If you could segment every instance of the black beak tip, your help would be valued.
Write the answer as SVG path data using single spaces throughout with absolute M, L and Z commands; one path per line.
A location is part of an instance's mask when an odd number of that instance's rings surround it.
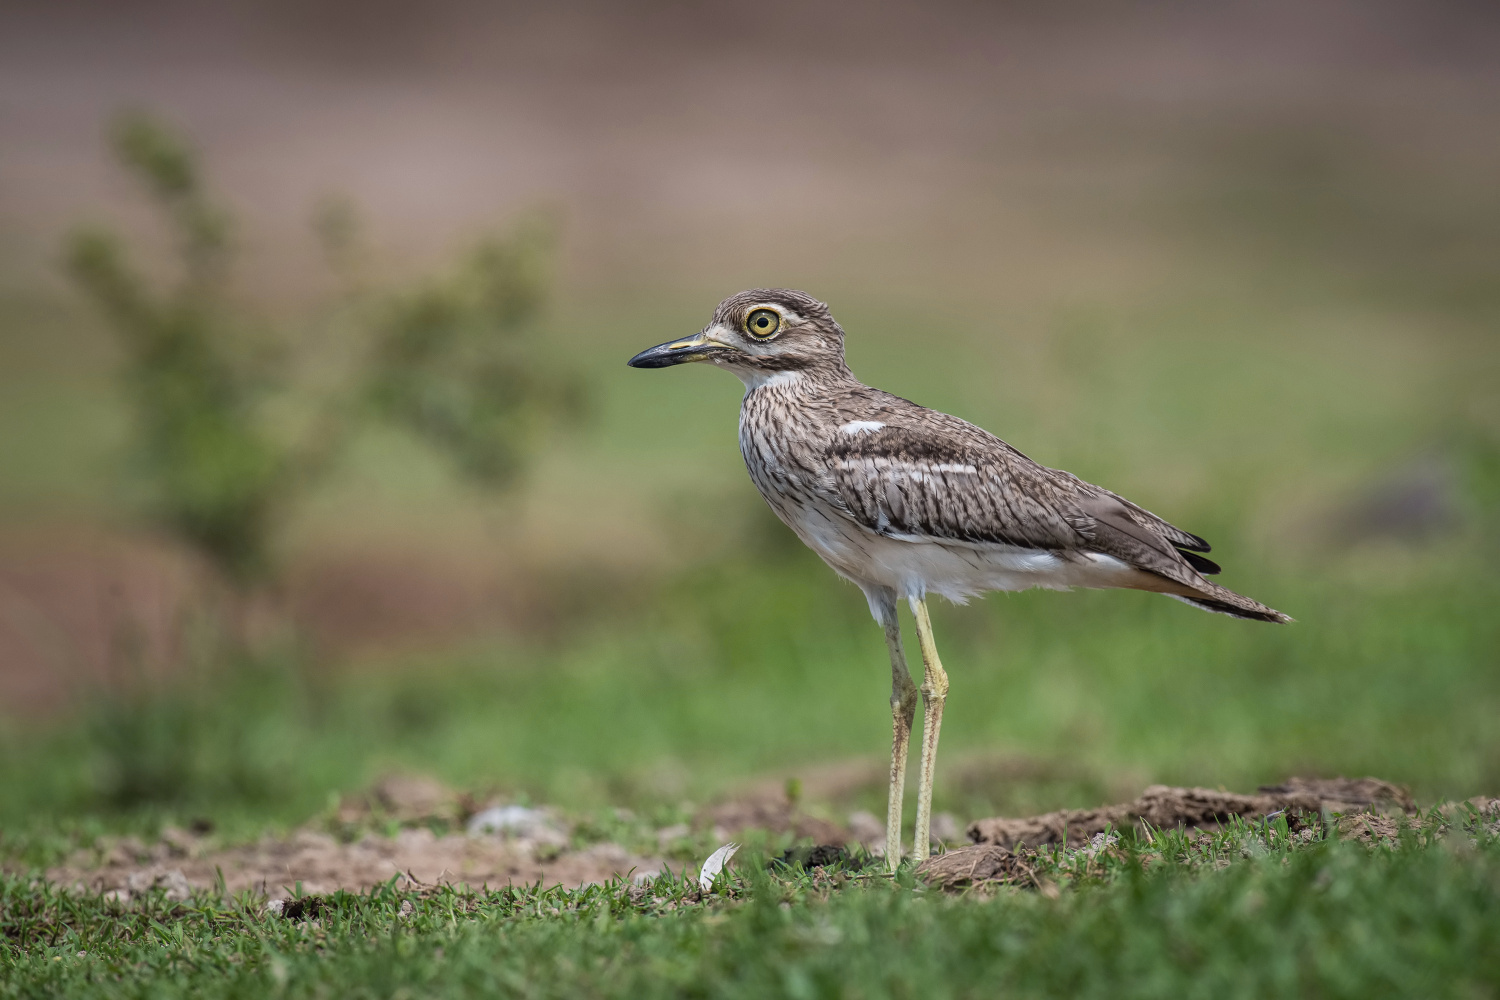
M 628 366 L 634 368 L 656 368 L 663 367 L 670 363 L 662 358 L 657 347 L 640 352 L 627 361 Z
M 701 359 L 708 353 L 700 343 L 696 345 L 681 341 L 677 341 L 654 346 L 639 353 L 628 360 L 627 365 L 634 368 L 644 368 L 648 369 L 663 368 Z

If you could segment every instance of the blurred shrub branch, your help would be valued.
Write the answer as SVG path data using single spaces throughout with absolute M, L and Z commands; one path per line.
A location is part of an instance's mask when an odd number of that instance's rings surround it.
M 460 473 L 488 490 L 512 485 L 545 430 L 580 410 L 577 384 L 535 365 L 535 327 L 550 286 L 557 227 L 544 216 L 527 217 L 505 234 L 489 236 L 443 272 L 392 289 L 363 280 L 357 213 L 347 202 L 333 202 L 319 212 L 314 224 L 331 266 L 347 284 L 346 303 L 295 337 L 279 336 L 232 292 L 233 219 L 209 197 L 194 151 L 173 130 L 147 114 L 122 115 L 110 132 L 115 157 L 147 192 L 174 240 L 176 275 L 155 283 L 139 272 L 121 237 L 105 229 L 82 229 L 69 236 L 66 258 L 72 277 L 98 303 L 125 350 L 123 376 L 135 421 L 134 448 L 153 519 L 197 552 L 241 594 L 275 583 L 274 532 L 288 511 L 368 421 L 395 423 L 451 457 Z M 331 377 L 307 358 L 339 337 L 340 358 Z

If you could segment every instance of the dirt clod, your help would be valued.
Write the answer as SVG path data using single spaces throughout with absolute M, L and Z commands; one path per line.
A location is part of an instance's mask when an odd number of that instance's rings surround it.
M 160 891 L 166 899 L 175 902 L 185 901 L 190 897 L 192 887 L 181 869 L 171 869 L 166 871 L 136 871 L 127 876 L 123 889 L 128 896 L 137 896 Z
M 1416 808 L 1409 791 L 1402 787 L 1373 777 L 1357 778 L 1310 779 L 1294 777 L 1279 785 L 1259 787 L 1258 792 L 1265 795 L 1310 796 L 1319 800 L 1322 809 L 1329 812 L 1344 813 L 1365 810 L 1412 813 Z
M 1500 798 L 1481 796 L 1475 796 L 1463 802 L 1446 803 L 1438 807 L 1439 811 L 1450 820 L 1468 815 L 1472 815 L 1483 821 L 1487 821 L 1491 828 L 1500 833 Z
M 1367 844 L 1382 843 L 1393 843 L 1399 838 L 1401 824 L 1393 817 L 1366 812 L 1357 812 L 1339 816 L 1336 826 L 1340 836 Z
M 842 863 L 849 863 L 856 860 L 845 847 L 835 844 L 820 844 L 820 845 L 790 849 L 782 853 L 776 862 L 786 866 L 797 864 L 808 870 L 826 867 Z
M 286 900 L 281 908 L 281 915 L 285 920 L 298 921 L 320 917 L 327 906 L 322 897 L 314 895 Z
M 959 848 L 929 858 L 916 869 L 917 876 L 942 889 L 953 890 L 987 883 L 1032 881 L 1032 867 L 1023 856 L 1006 847 L 993 844 L 978 844 Z

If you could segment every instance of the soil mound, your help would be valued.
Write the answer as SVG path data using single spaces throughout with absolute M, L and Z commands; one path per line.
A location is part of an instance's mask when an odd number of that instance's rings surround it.
M 975 844 L 931 857 L 919 866 L 916 873 L 918 877 L 945 890 L 959 889 L 991 882 L 1034 882 L 1033 868 L 1023 856 L 1006 847 L 994 844 Z
M 1032 817 L 980 819 L 970 824 L 966 832 L 972 843 L 1010 848 L 1058 844 L 1079 847 L 1109 827 L 1168 829 L 1189 828 L 1215 829 L 1233 817 L 1260 818 L 1283 812 L 1293 824 L 1305 817 L 1322 817 L 1337 814 L 1369 813 L 1384 817 L 1416 811 L 1409 793 L 1403 788 L 1375 778 L 1345 779 L 1293 778 L 1282 784 L 1261 787 L 1256 794 L 1246 795 L 1211 789 L 1151 785 L 1135 801 L 1093 809 L 1061 810 Z

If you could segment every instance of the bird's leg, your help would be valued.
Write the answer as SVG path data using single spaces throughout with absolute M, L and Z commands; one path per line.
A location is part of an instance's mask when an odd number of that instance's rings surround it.
M 925 600 L 913 598 L 911 602 L 924 666 L 924 678 L 921 688 L 924 705 L 924 724 L 913 859 L 919 863 L 928 857 L 930 841 L 931 807 L 935 766 L 943 709 L 949 686 L 947 676 L 940 661 L 933 637 L 931 624 Z
M 891 707 L 893 718 L 893 739 L 889 786 L 885 852 L 887 864 L 893 874 L 901 862 L 901 835 L 903 819 L 903 799 L 909 743 L 917 699 L 917 690 L 908 671 L 901 642 L 899 623 L 892 605 L 888 621 L 883 623 L 891 663 L 892 677 Z

